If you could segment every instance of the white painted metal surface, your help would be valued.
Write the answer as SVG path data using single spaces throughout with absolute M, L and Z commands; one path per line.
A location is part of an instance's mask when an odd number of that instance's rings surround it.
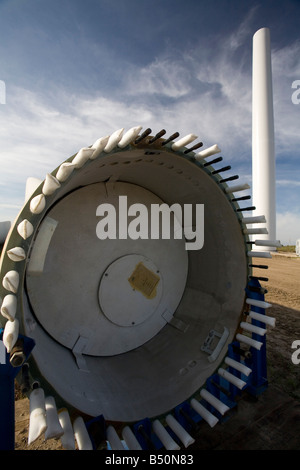
M 300 256 L 300 239 L 297 239 L 296 242 L 296 255 L 299 256 Z
M 275 177 L 275 158 L 274 135 L 273 97 L 270 37 L 270 32 L 268 28 L 262 28 L 255 33 L 253 37 L 253 67 L 252 100 L 252 174 L 253 204 L 256 208 L 254 215 L 264 214 L 266 218 L 266 226 L 268 233 L 260 238 L 276 240 L 276 200 Z M 274 251 L 274 247 L 269 247 L 269 251 Z

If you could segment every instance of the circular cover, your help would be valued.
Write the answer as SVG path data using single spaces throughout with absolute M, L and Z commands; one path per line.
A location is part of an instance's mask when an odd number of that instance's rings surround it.
M 158 275 L 159 271 L 157 267 L 148 259 L 140 255 L 127 255 L 118 259 L 111 264 L 105 272 L 101 280 L 99 292 L 99 299 L 100 305 L 104 314 L 110 321 L 119 326 L 124 327 L 132 327 L 146 321 L 156 310 L 161 298 L 163 289 L 163 283 L 162 278 Z

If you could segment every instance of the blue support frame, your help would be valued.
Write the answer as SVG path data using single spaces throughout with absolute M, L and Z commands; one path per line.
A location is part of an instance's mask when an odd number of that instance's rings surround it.
M 0 450 L 14 450 L 15 446 L 15 379 L 22 367 L 13 367 L 10 362 L 10 354 L 7 352 L 2 340 L 3 336 L 3 328 L 0 331 L 0 399 L 2 403 L 0 425 Z M 26 359 L 28 358 L 35 344 L 32 339 L 19 335 L 19 338 L 23 339 L 23 348 Z
M 267 359 L 266 340 L 266 336 L 260 336 L 256 334 L 253 334 L 253 339 L 258 341 L 262 343 L 262 346 L 260 350 L 256 350 L 255 348 L 251 348 L 252 357 L 250 366 L 252 371 L 248 385 L 248 392 L 254 396 L 258 396 L 266 389 L 268 385 L 267 372 Z M 265 300 L 264 294 L 258 291 L 257 292 L 246 289 L 247 297 L 258 300 L 263 301 Z M 252 279 L 249 283 L 249 287 L 253 287 L 258 290 L 261 286 L 258 280 Z M 265 315 L 265 309 L 260 307 L 251 306 L 251 310 L 260 314 Z M 252 319 L 252 324 L 261 328 L 265 328 L 265 324 L 256 320 Z
M 143 450 L 153 450 L 153 451 L 163 448 L 162 444 L 155 434 L 152 431 L 152 421 L 148 418 L 147 418 L 135 423 L 133 426 L 133 432 L 136 438 L 140 444 Z

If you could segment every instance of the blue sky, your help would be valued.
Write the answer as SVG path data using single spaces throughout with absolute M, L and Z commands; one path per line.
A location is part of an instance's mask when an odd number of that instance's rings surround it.
M 277 237 L 284 244 L 294 243 L 300 236 L 300 106 L 292 103 L 292 83 L 300 78 L 300 1 L 148 0 L 0 0 L 0 163 L 0 221 L 13 220 L 23 204 L 27 177 L 32 176 L 42 179 L 63 161 L 83 147 L 90 145 L 100 137 L 123 127 L 127 129 L 137 125 L 151 128 L 154 133 L 165 127 L 169 135 L 177 130 L 181 136 L 191 133 L 197 134 L 206 147 L 218 143 L 225 163 L 231 164 L 234 174 L 239 173 L 241 182 L 251 183 L 252 173 L 251 152 L 252 36 L 260 27 L 269 27 L 271 35 L 275 128 L 277 216 Z

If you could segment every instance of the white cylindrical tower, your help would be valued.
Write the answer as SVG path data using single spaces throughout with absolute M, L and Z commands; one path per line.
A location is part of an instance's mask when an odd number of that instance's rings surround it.
M 266 220 L 266 224 L 261 226 L 267 228 L 268 234 L 259 237 L 271 240 L 276 240 L 276 200 L 275 175 L 274 123 L 273 104 L 272 74 L 270 42 L 270 32 L 268 28 L 262 28 L 255 33 L 253 37 L 253 61 L 252 94 L 252 173 L 253 203 L 256 208 L 253 215 L 265 215 Z M 268 247 L 269 252 L 277 248 L 272 247 Z

